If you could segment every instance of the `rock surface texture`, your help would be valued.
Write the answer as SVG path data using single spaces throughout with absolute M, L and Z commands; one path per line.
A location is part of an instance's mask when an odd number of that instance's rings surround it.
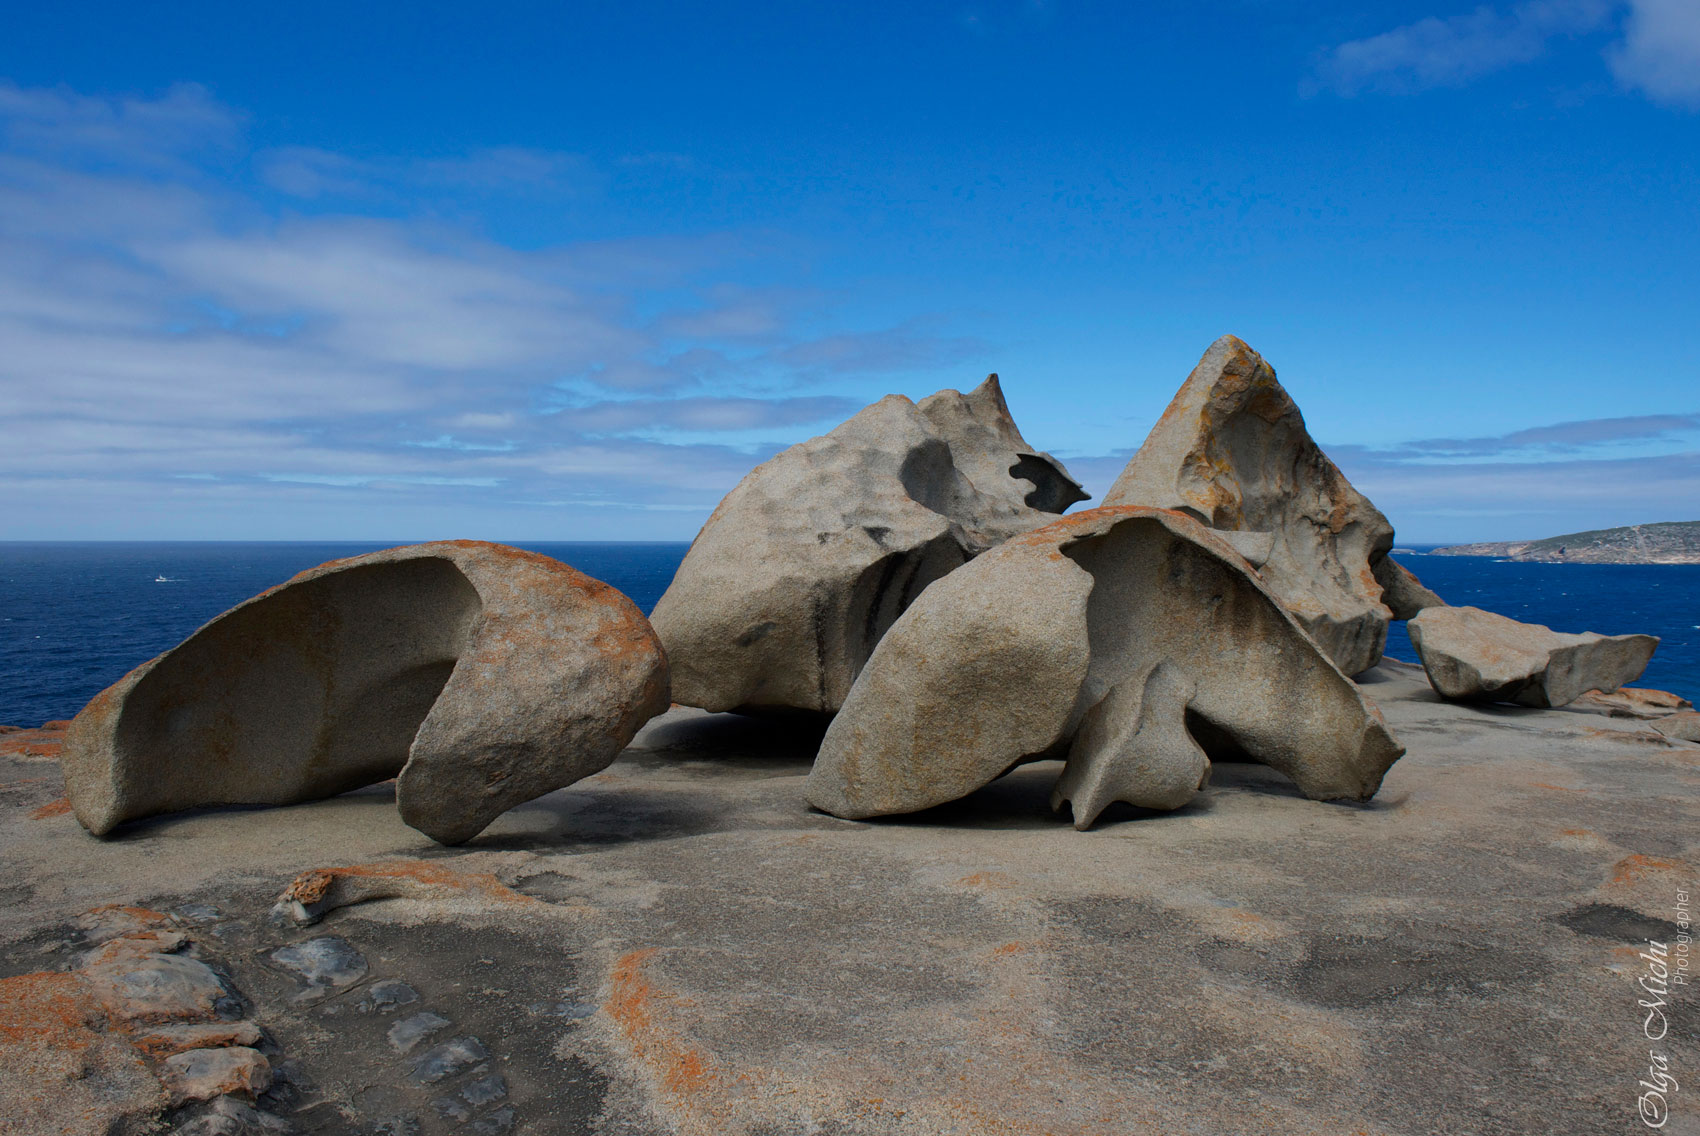
M 1271 533 L 1272 546 L 1260 571 L 1265 582 L 1346 675 L 1372 667 L 1381 657 L 1391 614 L 1382 601 L 1383 583 L 1376 570 L 1392 546 L 1393 528 L 1369 500 L 1357 492 L 1309 436 L 1300 411 L 1263 358 L 1235 336 L 1223 336 L 1210 347 L 1104 498 L 1104 504 L 1181 509 L 1217 529 Z
M 724 499 L 702 529 L 651 618 L 670 659 L 675 700 L 709 709 L 836 711 L 883 633 L 928 585 L 1007 538 L 1043 525 L 1085 494 L 1057 461 L 1027 445 L 1010 417 L 995 375 L 968 395 L 946 390 L 917 403 L 888 395 L 824 436 L 793 446 L 754 470 Z
M 1372 565 L 1374 577 L 1382 589 L 1381 601 L 1390 611 L 1392 619 L 1402 621 L 1409 620 L 1426 608 L 1446 606 L 1446 602 L 1437 594 L 1422 584 L 1418 578 L 1391 556 L 1386 556 Z
M 70 816 L 33 817 L 63 790 L 44 765 L 0 753 L 0 976 L 0 1115 L 6 1136 L 112 1136 L 122 1132 L 471 1135 L 506 1124 L 527 1136 L 828 1136 L 1104 1136 L 1253 1133 L 1257 1136 L 1628 1133 L 1636 1121 L 1647 941 L 1676 942 L 1676 891 L 1693 892 L 1700 851 L 1694 816 L 1700 749 L 1606 710 L 1490 711 L 1437 698 L 1420 668 L 1386 660 L 1360 681 L 1408 749 L 1366 806 L 1318 807 L 1267 765 L 1219 762 L 1193 804 L 1175 814 L 1105 819 L 1084 836 L 1057 822 L 1048 805 L 1062 762 L 1025 764 L 965 799 L 912 819 L 850 824 L 799 805 L 819 741 L 818 725 L 675 708 L 648 723 L 617 762 L 540 807 L 510 809 L 478 841 L 419 859 L 422 840 L 378 786 L 285 809 L 191 814 L 96 847 Z M 175 1110 L 151 1071 L 123 1035 L 77 1025 L 76 969 L 90 942 L 71 930 L 91 896 L 178 913 L 244 1004 L 228 1044 L 256 1047 L 272 1063 L 272 1085 L 252 1106 L 236 1095 Z M 272 961 L 278 948 L 328 934 L 342 938 L 370 963 L 366 978 L 348 987 L 311 987 Z M 1667 1053 L 1678 1080 L 1698 1059 L 1691 986 L 1674 989 Z M 476 1038 L 490 1059 L 432 1084 L 413 1079 L 426 1051 Z M 358 880 L 319 927 L 270 916 L 276 896 L 327 902 Z M 1681 1132 L 1696 1117 L 1685 1080 L 1663 1133 Z M 263 1023 L 269 1044 L 236 1036 L 243 1023 Z
M 960 798 L 1035 756 L 1068 756 L 1052 805 L 1070 801 L 1077 827 L 1086 828 L 1111 801 L 1169 809 L 1185 804 L 1209 777 L 1209 752 L 1259 761 L 1287 774 L 1309 798 L 1367 800 L 1401 752 L 1374 706 L 1338 671 L 1234 550 L 1195 519 L 1174 511 L 1107 507 L 1076 514 L 1012 540 L 931 587 L 885 635 L 826 735 L 807 786 L 810 804 L 842 818 L 913 812 Z
M 659 642 L 638 609 L 621 593 L 549 558 L 499 545 L 454 541 L 403 547 L 321 565 L 222 614 L 177 647 L 136 669 L 90 702 L 67 733 L 62 759 L 70 803 L 83 827 L 102 835 L 128 819 L 215 804 L 282 804 L 325 797 L 396 776 L 396 800 L 406 822 L 445 844 L 468 840 L 505 810 L 607 767 L 643 723 L 669 706 L 667 667 Z
M 1445 698 L 1467 701 L 1508 702 L 1534 707 L 1563 707 L 1591 690 L 1610 692 L 1641 675 L 1660 640 L 1646 635 L 1561 634 L 1541 625 L 1527 624 L 1481 609 L 1464 606 L 1425 609 L 1409 622 L 1409 634 L 1434 689 Z

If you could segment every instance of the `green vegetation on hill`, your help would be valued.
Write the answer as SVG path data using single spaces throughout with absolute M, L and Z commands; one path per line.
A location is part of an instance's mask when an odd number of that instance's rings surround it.
M 1443 547 L 1433 550 L 1434 555 L 1489 556 L 1520 561 L 1588 563 L 1700 564 L 1700 521 L 1658 523 L 1573 533 L 1532 541 L 1490 542 Z

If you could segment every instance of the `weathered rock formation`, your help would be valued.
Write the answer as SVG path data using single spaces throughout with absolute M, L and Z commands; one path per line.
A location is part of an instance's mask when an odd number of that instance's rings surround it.
M 1386 556 L 1371 565 L 1374 577 L 1382 589 L 1381 603 L 1389 609 L 1393 620 L 1404 621 L 1411 619 L 1426 608 L 1446 606 L 1446 602 L 1437 594 L 1422 584 L 1418 578 L 1391 556 Z
M 708 709 L 836 711 L 880 638 L 923 589 L 989 547 L 1048 522 L 1054 514 L 1085 495 L 1059 462 L 1027 445 L 1011 419 L 995 375 L 968 395 L 946 390 L 917 403 L 888 395 L 824 436 L 793 446 L 757 468 L 727 495 L 702 529 L 651 617 L 670 659 L 675 700 Z
M 177 647 L 136 669 L 90 702 L 67 733 L 62 759 L 69 799 L 80 823 L 98 835 L 129 819 L 211 804 L 282 804 L 325 797 L 396 776 L 398 805 L 405 822 L 446 844 L 469 840 L 505 810 L 606 768 L 644 722 L 669 706 L 666 658 L 641 612 L 621 593 L 547 557 L 493 544 L 454 541 L 403 547 L 321 565 L 222 614 Z
M 1674 713 L 1652 722 L 1652 728 L 1667 737 L 1677 740 L 1700 744 L 1700 714 L 1688 709 Z
M 1388 580 L 1404 581 L 1393 568 L 1376 572 L 1392 546 L 1393 528 L 1369 500 L 1357 492 L 1309 436 L 1300 411 L 1263 358 L 1236 337 L 1226 335 L 1212 344 L 1107 494 L 1104 503 L 1179 509 L 1217 529 L 1271 533 L 1271 548 L 1259 570 L 1264 581 L 1347 676 L 1367 669 L 1380 659 L 1391 614 L 1381 597 Z
M 90 948 L 73 969 L 22 974 L 0 980 L 0 1130 L 10 1133 L 110 1132 L 159 1132 L 155 1119 L 164 1108 L 229 1098 L 231 1107 L 246 1110 L 271 1081 L 271 1063 L 256 1048 L 263 1040 L 257 1023 L 239 1019 L 245 1001 L 197 954 L 196 943 L 165 914 L 141 908 L 114 905 L 89 911 L 77 920 L 78 937 Z
M 930 587 L 886 633 L 827 733 L 806 788 L 812 805 L 847 819 L 915 811 L 962 797 L 1031 757 L 1068 755 L 1053 803 L 1071 802 L 1077 827 L 1087 827 L 1111 800 L 1164 809 L 1184 805 L 1209 774 L 1208 753 L 1252 757 L 1288 775 L 1312 799 L 1368 799 L 1401 752 L 1374 706 L 1341 674 L 1232 547 L 1195 519 L 1173 511 L 1106 507 L 1079 513 L 1014 539 Z
M 1408 623 L 1410 636 L 1434 689 L 1445 698 L 1469 701 L 1510 702 L 1533 707 L 1554 707 L 1568 704 L 1590 690 L 1609 692 L 1641 676 L 1660 640 L 1646 635 L 1564 634 L 1471 606 L 1426 608 Z

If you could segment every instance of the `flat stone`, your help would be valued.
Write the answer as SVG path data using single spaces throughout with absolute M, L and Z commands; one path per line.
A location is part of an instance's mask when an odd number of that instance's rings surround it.
M 492 1111 L 472 1124 L 470 1129 L 481 1136 L 498 1136 L 512 1130 L 517 1116 L 515 1109 L 506 1106 Z
M 344 939 L 334 936 L 324 936 L 280 948 L 272 952 L 270 957 L 280 965 L 292 971 L 313 987 L 343 987 L 357 982 L 367 973 L 368 965 L 363 955 Z
M 1609 692 L 1596 690 L 1585 692 L 1570 704 L 1575 707 L 1602 711 L 1612 716 L 1645 720 L 1665 717 L 1679 710 L 1693 709 L 1691 701 L 1673 693 L 1660 690 L 1625 686 Z
M 509 1091 L 507 1081 L 499 1074 L 491 1074 L 471 1082 L 461 1090 L 461 1096 L 472 1106 L 479 1107 L 506 1097 Z
M 224 1095 L 238 1095 L 251 1100 L 264 1092 L 271 1082 L 271 1072 L 268 1060 L 257 1051 L 247 1047 L 234 1047 L 191 1050 L 166 1058 L 160 1069 L 161 1081 L 170 1093 L 174 1104 L 179 1105 L 192 1101 L 201 1101 Z
M 621 593 L 548 557 L 492 543 L 451 541 L 393 549 L 320 565 L 220 615 L 170 651 L 140 666 L 88 703 L 67 732 L 62 762 L 70 805 L 87 831 L 103 836 L 123 821 L 205 805 L 291 803 L 334 796 L 395 777 L 397 805 L 405 822 L 445 844 L 469 840 L 505 810 L 606 768 L 645 721 L 669 707 L 666 656 L 643 614 Z
M 452 1024 L 449 1020 L 429 1011 L 424 1011 L 395 1022 L 389 1029 L 386 1035 L 390 1045 L 399 1053 L 407 1054 L 423 1040 Z
M 221 919 L 223 915 L 219 908 L 213 905 L 197 903 L 182 905 L 173 909 L 174 914 L 189 924 L 203 924 Z
M 476 1037 L 460 1037 L 438 1045 L 427 1051 L 416 1061 L 409 1075 L 413 1081 L 423 1084 L 433 1084 L 471 1068 L 488 1059 L 490 1054 Z
M 393 1115 L 376 1121 L 371 1130 L 374 1136 L 420 1136 L 422 1129 L 417 1117 L 410 1115 Z
M 419 994 L 413 987 L 399 980 L 385 980 L 368 987 L 358 1009 L 362 1012 L 390 1013 L 402 1006 L 413 1004 L 419 1000 Z
M 1700 743 L 1700 714 L 1692 710 L 1676 712 L 1650 722 L 1652 728 L 1667 737 L 1678 740 L 1696 743 Z
M 249 1021 L 194 1023 L 157 1026 L 136 1035 L 136 1046 L 152 1057 L 162 1057 L 190 1050 L 231 1046 L 255 1047 L 261 1043 L 263 1036 L 259 1026 Z
M 112 1018 L 131 1023 L 151 1023 L 208 1021 L 219 1017 L 229 994 L 221 978 L 206 963 L 182 955 L 135 950 L 136 938 L 114 940 L 83 965 L 83 971 Z
M 1523 623 L 1482 609 L 1465 606 L 1427 608 L 1409 622 L 1409 634 L 1434 689 L 1445 698 L 1463 701 L 1506 702 L 1535 707 L 1564 706 L 1591 690 L 1608 692 L 1641 676 L 1660 640 L 1644 635 L 1565 634 L 1541 625 Z
M 231 1097 L 215 1098 L 202 1112 L 173 1129 L 175 1136 L 271 1136 L 296 1132 L 295 1128 L 282 1118 L 265 1112 Z
M 433 1099 L 432 1104 L 438 1115 L 444 1118 L 458 1122 L 468 1121 L 473 1115 L 473 1109 L 463 1101 L 455 1097 L 441 1097 Z

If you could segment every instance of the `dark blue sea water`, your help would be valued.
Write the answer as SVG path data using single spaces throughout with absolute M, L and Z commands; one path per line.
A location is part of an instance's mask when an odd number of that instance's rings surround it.
M 1645 674 L 1634 685 L 1669 690 L 1691 699 L 1700 698 L 1700 565 L 1604 565 L 1513 563 L 1484 558 L 1400 554 L 1396 558 L 1451 605 L 1481 607 L 1521 621 L 1546 625 L 1559 632 L 1637 633 L 1657 635 L 1662 640 Z M 1418 658 L 1402 623 L 1392 624 L 1386 654 L 1413 663 Z
M 29 725 L 72 716 L 95 694 L 139 664 L 173 646 L 215 615 L 303 570 L 332 559 L 356 555 L 389 545 L 337 543 L 99 543 L 0 543 L 0 724 Z M 683 543 L 548 543 L 522 546 L 560 560 L 627 593 L 647 615 L 668 585 L 689 544 Z
M 133 667 L 177 643 L 216 614 L 309 566 L 382 547 L 374 544 L 256 543 L 0 543 L 0 724 L 27 725 L 74 715 L 88 699 Z M 1644 632 L 1664 639 L 1640 684 L 1700 696 L 1700 566 L 1610 566 L 1511 564 L 1485 559 L 1402 555 L 1402 561 L 1451 603 L 1475 605 L 1564 631 Z M 647 614 L 664 591 L 688 546 L 683 543 L 526 544 L 624 590 Z M 1416 659 L 1401 623 L 1394 625 L 1387 652 L 1397 658 Z

